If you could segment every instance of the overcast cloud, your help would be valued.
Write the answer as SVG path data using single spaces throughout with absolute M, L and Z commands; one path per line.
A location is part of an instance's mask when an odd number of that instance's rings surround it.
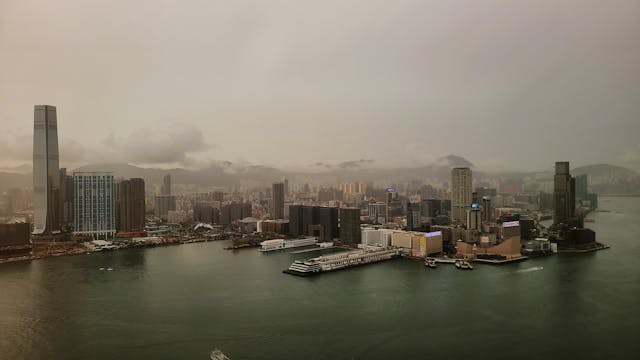
M 373 164 L 407 164 L 422 165 L 453 153 L 464 157 L 482 169 L 550 169 L 555 160 L 570 160 L 576 165 L 608 162 L 640 168 L 640 1 L 496 1 L 417 1 L 362 0 L 286 1 L 236 0 L 232 1 L 0 0 L 0 165 L 17 165 L 30 161 L 34 104 L 53 104 L 58 108 L 62 164 L 127 161 L 134 164 L 194 166 L 216 159 L 282 166 L 301 166 L 318 163 L 338 164 L 355 159 L 371 159 Z

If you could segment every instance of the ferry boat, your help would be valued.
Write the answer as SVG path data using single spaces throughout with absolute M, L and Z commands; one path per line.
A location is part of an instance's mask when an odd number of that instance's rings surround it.
M 466 270 L 473 270 L 473 267 L 468 261 L 464 260 L 456 260 L 455 264 L 456 268 Z
M 388 260 L 399 256 L 398 250 L 389 248 L 377 248 L 379 249 L 357 250 L 331 255 L 322 256 L 302 261 L 298 260 L 293 263 L 289 268 L 282 272 L 293 275 L 308 276 L 322 272 L 326 272 Z
M 309 260 L 298 260 L 294 261 L 288 269 L 291 272 L 297 273 L 304 276 L 306 275 L 310 275 L 321 272 L 322 270 L 320 263 L 315 259 L 311 259 Z
M 425 261 L 425 266 L 429 267 L 430 268 L 436 268 L 437 266 L 435 258 L 426 258 Z
M 310 237 L 311 238 L 295 239 L 290 240 L 280 239 L 266 240 L 260 243 L 261 247 L 258 251 L 265 252 L 274 251 L 279 250 L 300 247 L 313 245 L 317 243 L 316 238 Z

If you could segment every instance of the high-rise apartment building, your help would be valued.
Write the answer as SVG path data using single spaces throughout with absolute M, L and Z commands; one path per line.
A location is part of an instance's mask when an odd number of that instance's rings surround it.
M 419 229 L 421 226 L 421 212 L 420 203 L 414 203 L 408 202 L 406 208 L 406 212 L 407 230 L 411 231 Z
M 74 221 L 73 214 L 73 203 L 74 193 L 73 176 L 67 174 L 67 168 L 61 168 L 59 180 L 60 182 L 59 199 L 60 217 L 60 225 L 61 229 L 67 229 L 72 227 Z
M 117 184 L 117 206 L 116 210 L 117 218 L 117 230 L 125 232 L 143 230 L 145 226 L 145 183 L 143 179 L 139 178 L 131 178 L 133 179 L 123 180 Z
M 355 182 L 351 183 L 341 183 L 338 188 L 346 194 L 365 194 L 367 191 L 368 186 L 367 183 L 361 182 Z
M 362 211 L 358 208 L 339 208 L 339 239 L 344 244 L 355 246 L 361 243 L 360 213 Z
M 442 200 L 438 199 L 424 199 L 421 203 L 421 216 L 430 219 L 434 218 L 446 212 L 442 210 L 443 204 Z
M 74 235 L 87 236 L 97 239 L 104 239 L 113 237 L 116 232 L 116 187 L 114 178 L 112 173 L 108 172 L 75 172 L 73 175 L 74 189 Z
M 453 168 L 451 172 L 451 204 L 452 208 L 451 215 L 452 222 L 462 223 L 466 221 L 466 210 L 471 207 L 472 197 L 472 172 L 470 168 L 465 167 L 463 168 Z
M 60 217 L 61 213 L 59 195 L 60 185 L 59 162 L 56 107 L 48 105 L 36 105 L 34 109 L 33 161 L 34 216 L 33 234 L 48 234 L 54 231 L 60 230 Z
M 575 178 L 572 178 L 570 174 L 570 166 L 569 162 L 556 162 L 555 166 L 554 185 L 554 224 L 569 224 L 569 221 L 575 216 L 575 205 L 576 183 Z
M 228 204 L 223 205 L 220 210 L 220 223 L 224 225 L 234 224 L 243 219 L 252 216 L 252 207 L 251 203 L 247 202 L 233 202 Z
M 160 194 L 163 195 L 170 195 L 172 194 L 171 187 L 171 176 L 170 174 L 166 174 L 163 178 L 163 185 L 162 183 Z
M 168 220 L 169 211 L 176 211 L 176 200 L 175 196 L 169 195 L 156 195 L 155 200 L 155 215 L 164 221 Z
M 368 211 L 368 216 L 372 219 L 373 223 L 380 224 L 385 224 L 387 221 L 387 203 L 383 202 L 378 202 L 374 203 L 371 203 L 367 205 Z
M 193 218 L 194 222 L 199 222 L 213 224 L 220 222 L 220 213 L 219 209 L 210 205 L 206 203 L 199 203 L 193 206 Z
M 272 219 L 284 219 L 284 183 L 274 183 L 272 186 L 272 204 L 271 215 Z

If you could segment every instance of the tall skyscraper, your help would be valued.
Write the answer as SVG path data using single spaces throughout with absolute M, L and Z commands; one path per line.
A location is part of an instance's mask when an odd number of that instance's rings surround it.
M 491 198 L 486 196 L 482 198 L 482 219 L 483 223 L 487 223 L 487 224 L 495 222 L 494 221 L 493 210 L 491 206 Z
M 271 215 L 272 219 L 284 219 L 284 183 L 274 183 L 272 186 L 272 204 Z
M 145 226 L 145 183 L 143 179 L 139 178 L 131 178 L 133 179 L 123 180 L 117 184 L 117 230 L 125 232 L 139 230 L 143 230 Z
M 575 181 L 576 185 L 575 193 L 576 199 L 582 200 L 586 200 L 588 197 L 588 178 L 587 174 L 583 174 L 575 177 Z
M 97 239 L 105 239 L 113 237 L 116 232 L 116 190 L 115 181 L 112 173 L 108 172 L 74 172 L 73 176 L 74 188 L 74 235 L 88 236 Z
M 461 223 L 466 221 L 466 210 L 471 207 L 472 199 L 472 172 L 470 168 L 466 167 L 462 168 L 453 168 L 451 172 L 451 204 L 452 208 L 451 217 L 451 221 Z
M 303 214 L 303 205 L 289 205 L 289 234 L 296 237 L 302 235 L 306 234 L 305 229 L 304 231 L 302 222 Z
M 361 212 L 359 208 L 339 208 L 339 238 L 342 243 L 354 246 L 361 243 L 360 213 Z
M 34 211 L 34 234 L 47 234 L 60 229 L 60 214 L 59 193 L 60 179 L 56 107 L 48 105 L 36 105 L 34 109 L 33 165 Z
M 570 174 L 570 167 L 569 162 L 556 162 L 555 166 L 554 185 L 554 224 L 569 224 L 569 221 L 575 216 L 575 178 L 572 178 Z
M 163 177 L 163 183 L 161 187 L 161 195 L 170 195 L 172 194 L 171 189 L 171 176 L 172 175 L 168 174 Z

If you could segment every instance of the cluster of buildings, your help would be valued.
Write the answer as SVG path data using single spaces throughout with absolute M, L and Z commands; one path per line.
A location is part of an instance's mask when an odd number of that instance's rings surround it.
M 541 233 L 537 222 L 546 209 L 553 215 L 555 235 L 566 242 L 587 243 L 595 241 L 595 234 L 582 226 L 584 215 L 582 210 L 597 207 L 597 195 L 588 192 L 587 175 L 571 177 L 568 161 L 556 163 L 552 194 L 519 193 L 524 184 L 507 179 L 501 180 L 501 187 L 510 191 L 505 197 L 494 188 L 481 183 L 474 188 L 472 169 L 465 167 L 452 168 L 450 182 L 439 188 L 419 183 L 401 184 L 383 187 L 360 181 L 338 183 L 336 187 L 327 187 L 293 184 L 295 192 L 290 189 L 289 181 L 285 179 L 258 193 L 226 193 L 222 191 L 177 196 L 172 193 L 172 179 L 170 174 L 164 176 L 158 193 L 149 195 L 142 178 L 116 179 L 111 172 L 74 172 L 70 174 L 63 168 L 59 168 L 59 160 L 56 107 L 47 105 L 37 105 L 34 112 L 33 163 L 33 227 L 31 232 L 36 240 L 48 241 L 59 234 L 70 232 L 82 238 L 107 239 L 120 235 L 133 237 L 143 235 L 151 216 L 160 222 L 179 223 L 190 222 L 210 224 L 243 232 L 253 231 L 278 233 L 292 237 L 316 236 L 322 242 L 337 242 L 351 247 L 394 246 L 413 256 L 422 256 L 445 253 L 466 257 L 486 257 L 517 258 L 523 248 L 549 249 L 549 244 L 535 237 Z M 7 202 L 15 207 L 24 206 L 29 200 L 17 193 Z M 24 234 L 24 225 L 15 225 L 17 234 Z
M 74 235 L 96 239 L 103 239 L 115 236 L 117 231 L 129 232 L 145 230 L 145 183 L 143 179 L 124 179 L 117 181 L 111 172 L 75 172 L 69 176 L 64 168 L 59 168 L 59 158 L 56 107 L 47 105 L 37 105 L 34 112 L 33 163 L 33 204 L 34 208 L 32 233 L 35 241 L 41 240 L 47 241 L 59 234 L 72 231 Z

